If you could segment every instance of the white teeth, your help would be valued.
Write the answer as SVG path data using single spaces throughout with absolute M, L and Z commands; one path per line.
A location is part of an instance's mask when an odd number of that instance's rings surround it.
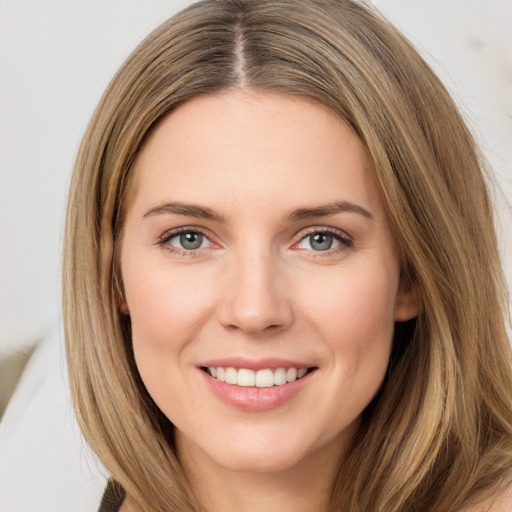
M 231 384 L 237 384 L 238 379 L 237 370 L 234 368 L 230 367 L 225 369 L 224 378 L 226 383 Z
M 247 369 L 240 369 L 238 372 L 238 384 L 239 386 L 250 387 L 254 387 L 255 385 L 256 379 L 256 375 L 254 371 Z
M 286 378 L 287 382 L 292 382 L 296 380 L 298 375 L 298 372 L 296 368 L 289 368 L 286 374 Z
M 218 380 L 232 385 L 236 385 L 244 387 L 258 387 L 263 388 L 268 387 L 279 386 L 292 382 L 305 376 L 308 370 L 307 368 L 290 368 L 264 369 L 257 371 L 243 368 L 239 369 L 232 367 L 208 367 L 207 370 L 210 375 Z
M 274 375 L 272 370 L 270 369 L 265 369 L 263 370 L 259 370 L 256 374 L 256 387 L 272 387 L 274 384 Z
M 286 370 L 283 368 L 279 368 L 274 371 L 274 384 L 279 386 L 287 383 L 286 374 Z

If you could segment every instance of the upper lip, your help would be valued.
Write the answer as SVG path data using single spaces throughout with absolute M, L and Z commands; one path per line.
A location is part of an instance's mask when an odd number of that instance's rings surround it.
M 308 368 L 315 367 L 314 364 L 303 362 L 279 358 L 272 358 L 250 359 L 242 357 L 228 357 L 215 359 L 202 362 L 198 367 L 221 367 L 226 368 L 231 367 L 239 369 L 243 368 L 256 371 L 264 369 L 291 368 Z

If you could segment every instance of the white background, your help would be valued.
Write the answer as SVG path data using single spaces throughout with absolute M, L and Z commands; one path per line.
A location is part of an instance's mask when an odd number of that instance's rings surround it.
M 64 204 L 70 174 L 80 138 L 96 103 L 116 69 L 144 35 L 188 1 L 154 0 L 53 0 L 0 0 L 0 354 L 46 338 L 34 356 L 0 425 L 0 512 L 95 511 L 105 479 L 81 443 L 71 411 L 61 359 L 61 337 L 56 330 L 59 319 L 59 277 Z M 499 215 L 504 233 L 503 244 L 510 244 L 512 233 L 510 205 L 512 201 L 512 0 L 375 0 L 375 4 L 411 38 L 451 90 L 492 164 L 503 194 L 497 193 Z M 504 262 L 512 284 L 512 245 L 503 250 Z

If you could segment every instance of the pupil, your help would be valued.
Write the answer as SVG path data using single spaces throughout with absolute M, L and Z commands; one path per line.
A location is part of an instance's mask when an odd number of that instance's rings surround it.
M 323 233 L 317 233 L 310 236 L 310 241 L 311 247 L 315 250 L 320 251 L 324 251 L 330 249 L 332 245 L 333 241 L 333 236 Z
M 199 233 L 187 232 L 189 233 L 184 233 L 180 235 L 180 242 L 183 248 L 190 250 L 201 248 L 200 247 L 202 243 L 203 235 Z

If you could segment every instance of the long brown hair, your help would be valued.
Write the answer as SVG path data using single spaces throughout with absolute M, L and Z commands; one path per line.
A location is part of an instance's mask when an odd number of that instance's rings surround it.
M 239 88 L 308 97 L 334 110 L 352 129 L 368 149 L 403 263 L 402 278 L 418 288 L 422 309 L 417 319 L 396 326 L 393 351 L 385 381 L 363 416 L 361 427 L 334 483 L 330 510 L 381 512 L 438 512 L 459 510 L 512 478 L 512 361 L 505 327 L 506 295 L 496 247 L 492 208 L 484 179 L 484 166 L 472 137 L 444 87 L 404 37 L 372 9 L 353 0 L 208 0 L 192 5 L 160 26 L 134 51 L 111 82 L 93 116 L 80 147 L 70 189 L 64 251 L 64 319 L 72 393 L 78 419 L 87 441 L 140 509 L 147 512 L 199 510 L 175 454 L 172 423 L 157 408 L 141 382 L 132 354 L 129 320 L 120 313 L 122 283 L 117 254 L 122 233 L 125 199 L 130 188 L 132 165 L 149 131 L 178 105 L 194 97 Z

